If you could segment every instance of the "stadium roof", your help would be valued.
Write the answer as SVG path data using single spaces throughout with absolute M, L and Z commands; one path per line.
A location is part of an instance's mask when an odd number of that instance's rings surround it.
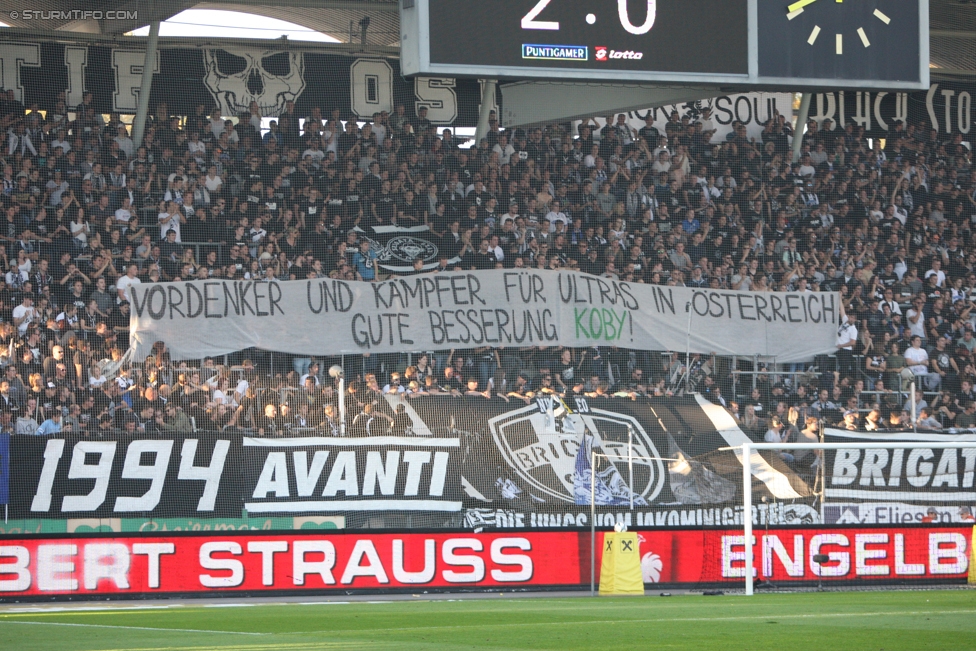
M 165 20 L 187 9 L 219 9 L 249 13 L 292 22 L 329 35 L 342 42 L 360 44 L 359 21 L 366 16 L 370 18 L 366 42 L 367 46 L 395 47 L 399 45 L 398 2 L 386 0 L 237 0 L 94 0 L 90 0 L 84 9 L 105 11 L 116 10 L 136 11 L 139 17 L 134 20 L 88 20 L 69 17 L 60 20 L 44 21 L 44 26 L 59 30 L 109 36 L 123 34 L 143 26 L 154 20 Z M 931 60 L 934 78 L 976 76 L 976 3 L 960 0 L 930 0 L 931 32 Z M 33 0 L 31 9 L 43 11 L 66 11 L 79 9 L 77 0 Z M 38 20 L 15 20 L 4 14 L 4 21 L 14 28 L 38 28 Z

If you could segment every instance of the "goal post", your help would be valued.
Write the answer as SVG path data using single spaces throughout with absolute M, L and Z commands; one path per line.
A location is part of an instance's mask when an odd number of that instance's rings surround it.
M 881 441 L 866 441 L 855 443 L 756 443 L 748 441 L 739 446 L 735 446 L 723 449 L 739 452 L 742 462 L 743 526 L 745 595 L 750 596 L 754 594 L 754 585 L 753 568 L 755 563 L 752 543 L 754 526 L 752 516 L 753 498 L 752 491 L 753 477 L 752 468 L 762 462 L 762 458 L 757 452 L 766 451 L 789 452 L 793 451 L 868 450 L 903 450 L 922 447 L 932 450 L 967 449 L 976 449 L 976 441 L 959 441 L 943 442 L 927 440 L 893 442 Z M 976 500 L 976 489 L 972 489 L 975 502 Z

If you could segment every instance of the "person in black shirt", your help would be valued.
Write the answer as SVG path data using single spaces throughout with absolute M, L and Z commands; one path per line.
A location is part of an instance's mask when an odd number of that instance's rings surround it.
M 421 212 L 420 208 L 415 200 L 415 195 L 413 191 L 408 189 L 404 194 L 403 199 L 396 208 L 397 218 L 397 225 L 404 227 L 409 227 L 418 225 L 421 220 Z
M 357 129 L 357 123 L 353 120 L 348 120 L 345 126 L 346 130 L 338 137 L 338 150 L 340 157 L 347 160 L 358 159 L 360 149 L 359 136 Z
M 279 417 L 277 404 L 269 403 L 264 406 L 262 413 L 254 418 L 255 425 L 258 429 L 258 436 L 277 436 L 283 434 L 284 426 L 283 420 Z
M 354 226 L 359 224 L 363 216 L 364 211 L 363 206 L 363 199 L 355 179 L 349 179 L 345 193 L 341 196 L 343 215 L 343 225 Z
M 494 251 L 490 247 L 490 241 L 482 238 L 479 250 L 469 256 L 466 255 L 462 260 L 462 265 L 467 269 L 487 270 L 494 269 L 497 261 Z
M 428 108 L 422 105 L 418 110 L 417 118 L 413 121 L 414 125 L 415 133 L 420 134 L 418 135 L 426 134 L 427 130 L 431 127 L 432 123 L 427 117 L 428 112 Z
M 465 387 L 464 379 L 459 370 L 455 367 L 449 366 L 444 369 L 444 378 L 439 384 L 441 390 L 450 393 L 462 391 Z
M 407 412 L 404 404 L 398 404 L 396 408 L 395 413 L 390 426 L 390 434 L 393 436 L 403 436 L 413 434 L 413 421 L 411 417 Z
M 117 307 L 110 317 L 106 326 L 99 325 L 96 332 L 101 336 L 106 339 L 114 334 L 117 338 L 117 345 L 122 350 L 128 350 L 129 346 L 130 310 L 130 306 L 128 301 L 123 301 Z
M 451 221 L 446 233 L 444 232 L 439 243 L 439 247 L 441 254 L 449 259 L 456 257 L 459 253 L 463 244 L 463 235 L 460 230 L 460 225 L 459 220 L 455 219 Z M 443 213 L 444 203 L 438 204 L 438 217 Z
M 384 226 L 393 224 L 397 213 L 396 201 L 394 196 L 391 191 L 391 184 L 389 180 L 384 180 L 381 185 L 381 190 L 374 197 L 370 207 L 371 225 L 380 225 Z
M 372 404 L 368 403 L 362 406 L 362 411 L 354 417 L 350 429 L 351 436 L 376 436 L 384 434 L 388 431 L 390 426 L 394 424 L 394 419 L 380 411 L 375 409 Z M 380 419 L 386 420 L 388 424 L 378 422 Z
M 475 180 L 473 190 L 466 196 L 466 202 L 469 207 L 473 206 L 477 208 L 480 216 L 490 196 L 485 187 L 479 175 Z

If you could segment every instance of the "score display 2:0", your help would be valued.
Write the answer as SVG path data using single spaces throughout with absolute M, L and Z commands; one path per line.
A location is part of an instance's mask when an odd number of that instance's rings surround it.
M 634 35 L 640 35 L 647 34 L 652 28 L 655 22 L 657 11 L 656 0 L 647 0 L 647 12 L 645 21 L 641 26 L 636 26 L 631 22 L 627 0 L 617 0 L 619 18 L 622 28 Z M 561 28 L 559 21 L 548 21 L 536 20 L 553 0 L 539 0 L 528 13 L 521 18 L 521 27 L 525 30 L 544 30 L 557 31 Z M 596 16 L 591 13 L 586 15 L 586 22 L 591 25 L 596 22 Z

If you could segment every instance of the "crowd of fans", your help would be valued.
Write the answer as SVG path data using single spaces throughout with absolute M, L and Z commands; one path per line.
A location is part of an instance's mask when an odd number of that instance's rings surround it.
M 24 107 L 12 91 L 0 96 L 0 120 L 6 133 L 3 158 L 0 300 L 0 431 L 47 434 L 68 430 L 100 433 L 243 426 L 268 434 L 313 426 L 339 433 L 337 384 L 325 369 L 340 361 L 345 367 L 348 431 L 410 430 L 409 416 L 383 407 L 382 393 L 469 395 L 495 400 L 529 400 L 538 393 L 628 399 L 698 390 L 725 407 L 758 439 L 793 440 L 814 421 L 867 430 L 971 428 L 976 424 L 973 299 L 976 294 L 976 176 L 969 147 L 959 135 L 946 139 L 924 122 L 897 125 L 884 141 L 869 140 L 858 125 L 809 122 L 803 135 L 801 160 L 791 164 L 792 125 L 782 114 L 771 118 L 756 138 L 740 123 L 720 139 L 709 111 L 671 115 L 665 127 L 632 128 L 624 115 L 527 129 L 501 129 L 493 115 L 487 137 L 469 147 L 427 120 L 425 108 L 412 118 L 402 105 L 358 123 L 343 109 L 323 106 L 300 116 L 291 102 L 267 129 L 257 107 L 233 120 L 202 104 L 189 116 L 172 116 L 165 105 L 158 105 L 137 148 L 119 114 L 100 115 L 87 92 L 80 106 Z M 295 356 L 288 372 L 274 372 L 260 351 L 243 352 L 222 366 L 211 360 L 173 365 L 163 345 L 142 365 L 115 370 L 128 347 L 129 308 L 124 293 L 130 284 L 217 278 L 270 282 L 325 276 L 373 282 L 387 273 L 377 262 L 377 227 L 422 227 L 441 253 L 434 271 L 417 259 L 414 273 L 518 267 L 571 269 L 630 282 L 756 291 L 840 291 L 846 314 L 838 328 L 837 354 L 808 365 L 732 365 L 731 359 L 611 348 L 443 351 L 319 360 Z M 917 422 L 911 422 L 908 386 L 917 385 Z

